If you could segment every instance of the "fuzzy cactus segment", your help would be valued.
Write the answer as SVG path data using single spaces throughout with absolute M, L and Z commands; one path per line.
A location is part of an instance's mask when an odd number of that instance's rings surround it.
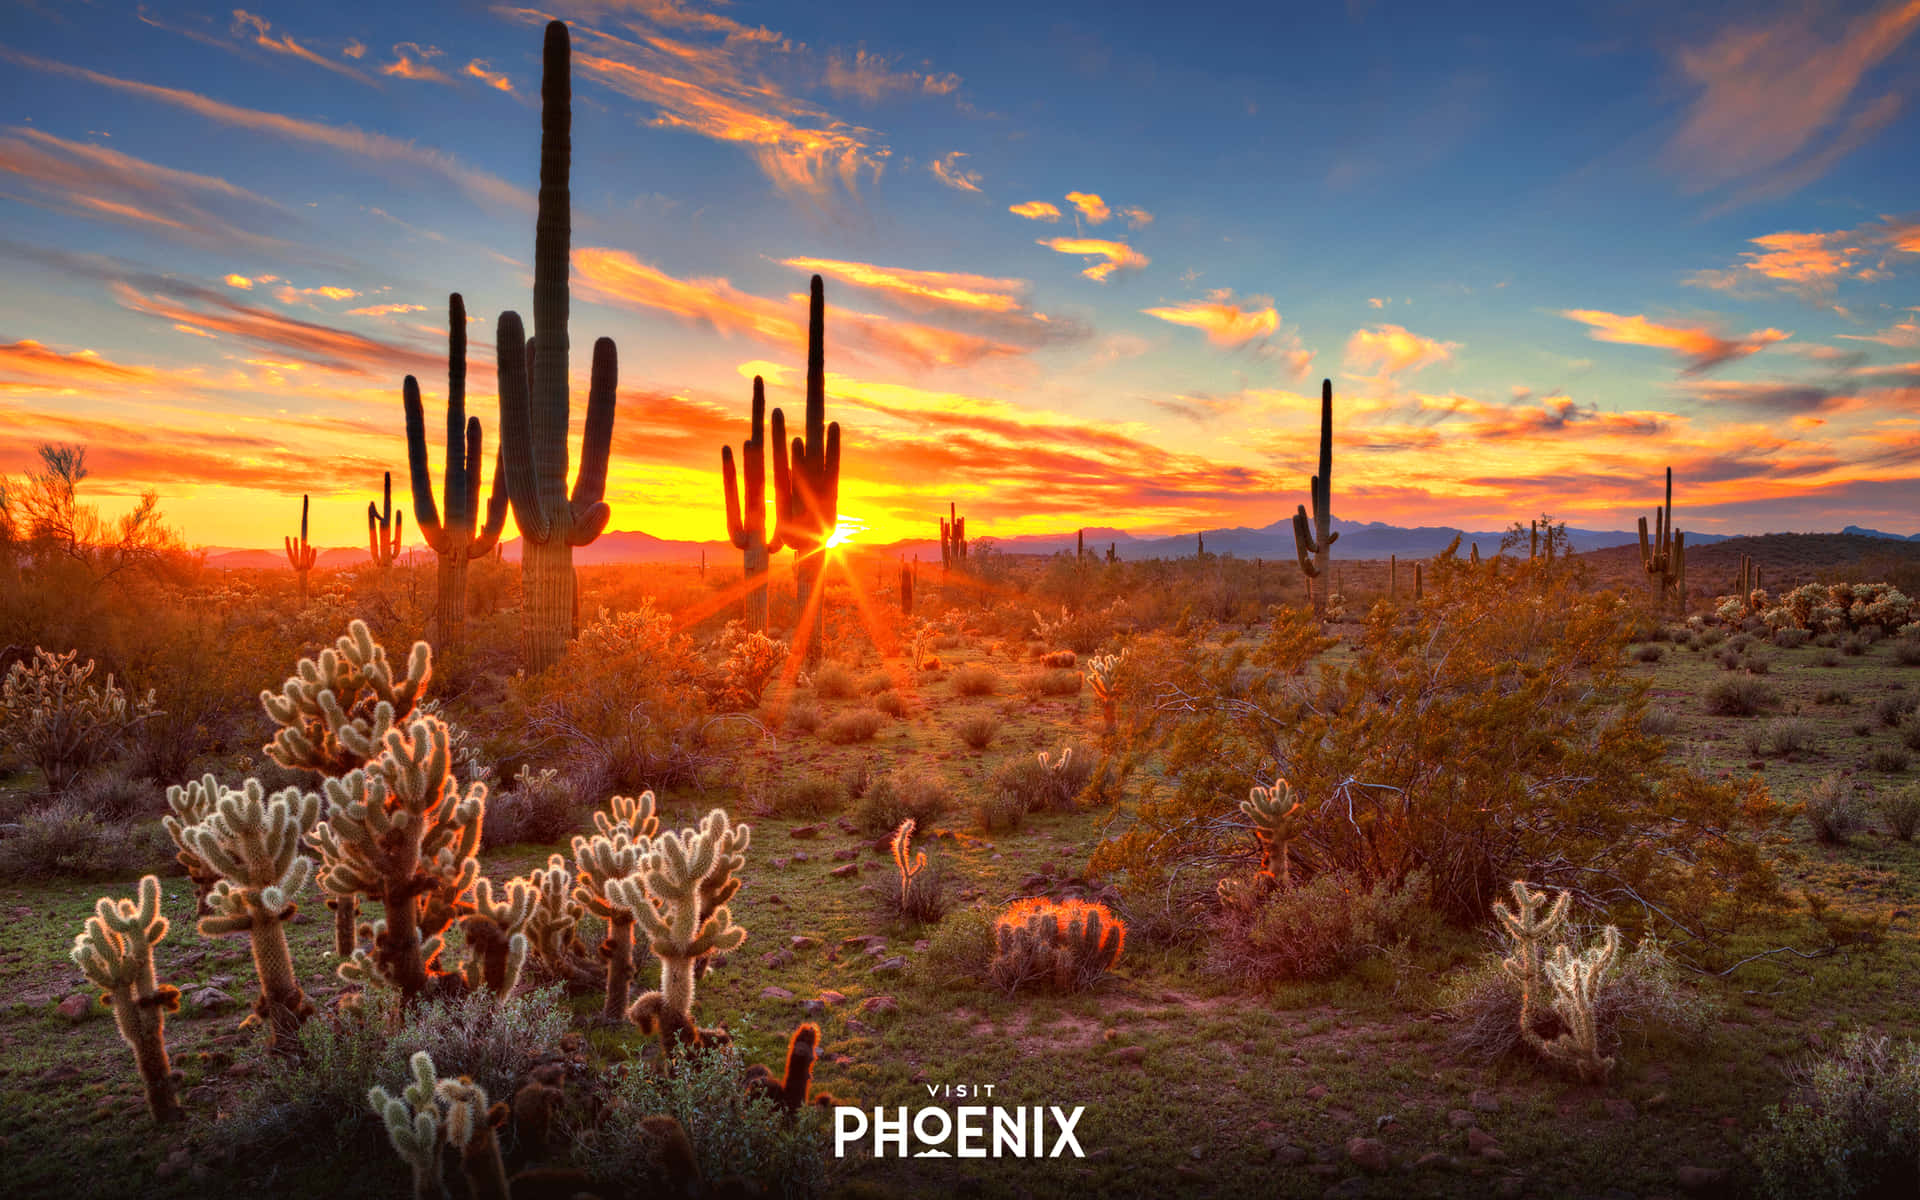
M 1256 785 L 1250 789 L 1249 798 L 1241 803 L 1240 809 L 1250 820 L 1262 854 L 1260 875 L 1274 882 L 1284 890 L 1291 890 L 1291 842 L 1300 836 L 1306 824 L 1306 811 L 1303 804 L 1294 800 L 1290 783 L 1278 779 L 1272 787 Z
M 502 897 L 496 900 L 492 882 L 484 877 L 474 883 L 473 912 L 461 919 L 469 956 L 461 968 L 462 978 L 470 990 L 486 989 L 498 997 L 506 997 L 517 984 L 531 946 L 525 932 L 532 916 L 536 895 L 533 887 L 527 879 L 513 879 L 504 884 Z
M 240 790 L 222 790 L 213 809 L 201 822 L 180 830 L 179 839 L 219 876 L 207 898 L 207 912 L 198 922 L 199 933 L 209 938 L 249 933 L 260 989 L 250 1020 L 267 1022 L 276 1052 L 291 1053 L 298 1049 L 297 1028 L 315 1010 L 298 983 L 284 927 L 297 910 L 293 900 L 313 876 L 314 860 L 301 853 L 302 842 L 317 820 L 321 797 L 289 787 L 268 798 L 260 781 L 250 778 Z
M 604 986 L 606 971 L 591 959 L 577 932 L 580 920 L 586 915 L 586 907 L 573 897 L 574 880 L 563 856 L 555 854 L 549 856 L 547 867 L 529 873 L 535 898 L 526 928 L 531 950 L 545 968 L 573 989 L 598 989 Z
M 394 1150 L 413 1170 L 415 1200 L 440 1200 L 447 1194 L 442 1175 L 441 1158 L 443 1127 L 437 1096 L 439 1081 L 430 1054 L 420 1050 L 411 1057 L 409 1065 L 413 1078 L 399 1098 L 391 1095 L 378 1084 L 369 1089 L 368 1101 L 375 1114 L 381 1117 Z
M 612 832 L 574 838 L 572 845 L 578 881 L 573 886 L 573 898 L 580 906 L 607 922 L 608 934 L 599 951 L 607 963 L 607 989 L 603 1013 L 608 1020 L 619 1020 L 625 1011 L 633 972 L 634 929 L 637 917 L 628 893 L 613 885 L 631 878 L 652 844 L 649 838 L 634 839 L 627 824 L 608 820 L 604 826 Z
M 1544 964 L 1545 975 L 1554 990 L 1553 1007 L 1568 1031 L 1551 1041 L 1529 1038 L 1547 1058 L 1572 1066 L 1586 1083 L 1604 1083 L 1616 1061 L 1600 1054 L 1596 1016 L 1599 997 L 1619 948 L 1618 928 L 1606 926 L 1601 943 L 1577 955 L 1564 942 L 1556 946 L 1553 956 Z
M 1009 994 L 1031 983 L 1065 992 L 1084 990 L 1119 962 L 1124 946 L 1126 925 L 1102 904 L 1076 900 L 1054 901 L 1042 896 L 1014 903 L 998 918 L 994 926 L 995 952 L 989 967 L 989 980 Z
M 153 949 L 167 934 L 170 922 L 160 913 L 161 889 L 157 876 L 145 875 L 139 882 L 137 900 L 98 898 L 94 912 L 76 937 L 70 955 L 89 981 L 105 990 L 101 999 L 112 1007 L 119 1032 L 133 1052 L 146 1092 L 149 1109 L 157 1122 L 177 1121 L 184 1115 L 176 1097 L 164 1036 L 164 1014 L 178 1009 L 179 989 L 156 984 Z
M 751 827 L 731 824 L 724 810 L 713 809 L 698 828 L 675 831 L 653 839 L 636 875 L 616 880 L 609 885 L 610 894 L 634 912 L 662 966 L 662 996 L 667 1007 L 690 1020 L 694 990 L 694 960 L 709 953 L 731 951 L 743 943 L 748 931 L 733 924 L 726 902 L 740 887 L 735 873 L 743 863 Z M 717 900 L 713 908 L 702 911 L 707 897 Z

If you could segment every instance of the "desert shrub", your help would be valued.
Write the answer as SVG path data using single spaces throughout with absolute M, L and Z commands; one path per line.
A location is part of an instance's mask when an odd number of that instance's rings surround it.
M 974 750 L 984 750 L 992 743 L 998 732 L 1000 725 L 1000 718 L 988 713 L 976 713 L 965 718 L 955 727 L 956 735 L 967 745 Z
M 986 978 L 994 955 L 996 910 L 990 904 L 978 903 L 949 913 L 931 935 L 927 951 L 914 960 L 913 970 L 916 977 L 935 987 L 976 986 Z
M 1882 697 L 1875 702 L 1874 709 L 1875 718 L 1882 725 L 1888 727 L 1896 727 L 1908 716 L 1920 708 L 1920 697 L 1908 695 L 1889 695 Z
M 1076 666 L 1077 658 L 1073 650 L 1060 650 L 1046 653 L 1040 657 L 1040 663 L 1042 667 L 1052 669 L 1070 669 Z
M 910 819 L 896 830 L 892 848 L 897 876 L 896 885 L 889 888 L 888 895 L 893 912 L 906 920 L 922 924 L 935 924 L 944 916 L 949 906 L 949 882 L 943 858 L 937 854 L 930 856 L 915 843 L 913 836 L 919 826 Z
M 973 811 L 975 825 L 988 834 L 1018 829 L 1021 825 L 1028 810 L 1025 801 L 1011 792 L 998 789 L 990 788 L 976 799 Z
M 1750 739 L 1749 746 L 1754 754 L 1784 756 L 1808 752 L 1816 747 L 1818 740 L 1818 729 L 1810 722 L 1800 718 L 1774 718 L 1755 730 L 1748 730 L 1750 738 L 1757 733 L 1757 747 Z
M 169 811 L 163 789 L 151 781 L 134 777 L 126 768 L 110 764 L 89 772 L 68 788 L 67 795 L 83 812 L 91 813 L 105 823 L 122 823 L 147 818 L 157 818 Z
M 1850 705 L 1852 701 L 1851 693 L 1843 689 L 1830 687 L 1818 690 L 1811 699 L 1814 704 L 1823 706 L 1832 705 Z
M 1862 827 L 1862 812 L 1852 782 L 1836 774 L 1829 774 L 1808 784 L 1802 796 L 1805 816 L 1816 840 L 1824 844 L 1843 845 L 1850 835 Z
M 1831 650 L 1824 650 L 1814 657 L 1815 665 L 1826 668 L 1831 668 L 1839 665 L 1839 656 Z
M 489 795 L 483 814 L 482 847 L 489 849 L 522 843 L 548 844 L 565 841 L 580 825 L 584 806 L 577 803 L 571 786 L 554 767 L 536 771 L 529 765 L 523 765 L 510 786 Z
M 903 697 L 896 691 L 885 691 L 871 697 L 870 704 L 877 711 L 896 718 L 900 717 L 905 713 L 906 703 Z
M 890 673 L 884 670 L 869 673 L 860 683 L 860 691 L 867 696 L 875 696 L 894 690 L 897 683 Z
M 994 986 L 1010 994 L 1023 987 L 1034 986 L 1064 992 L 1077 992 L 1091 987 L 1118 963 L 1124 949 L 1126 926 L 1103 904 L 1071 899 L 1058 901 L 1036 896 L 1010 905 L 994 922 L 994 950 L 987 977 Z
M 1661 708 L 1649 708 L 1641 720 L 1640 727 L 1641 731 L 1651 736 L 1667 736 L 1677 731 L 1679 727 L 1679 716 L 1669 709 Z
M 1753 716 L 1777 704 L 1777 695 L 1769 686 L 1756 680 L 1735 678 L 1720 681 L 1708 690 L 1705 700 L 1706 711 L 1711 715 L 1724 716 Z
M 797 704 L 786 712 L 783 724 L 785 728 L 799 734 L 809 734 L 819 729 L 822 722 L 822 715 L 819 709 L 811 704 Z
M 976 664 L 963 667 L 953 673 L 950 682 L 955 694 L 962 696 L 985 696 L 994 694 L 998 689 L 998 675 L 989 667 Z
M 89 683 L 97 667 L 93 659 L 77 664 L 78 651 L 57 654 L 35 647 L 33 662 L 14 662 L 0 685 L 0 741 L 5 741 L 41 770 L 49 792 L 62 792 L 80 773 L 114 755 L 125 743 L 130 734 L 156 714 L 153 691 L 135 697 L 116 685 L 110 673 L 102 683 Z
M 1658 663 L 1664 656 L 1664 646 L 1651 642 L 1640 645 L 1633 654 L 1635 661 L 1647 664 Z
M 1910 763 L 1909 753 L 1904 747 L 1892 746 L 1880 746 L 1869 753 L 1867 764 L 1870 769 L 1878 772 L 1898 774 L 1905 771 Z
M 1024 674 L 1019 681 L 1020 690 L 1030 699 L 1067 696 L 1078 693 L 1082 684 L 1082 675 L 1070 669 L 1058 668 Z
M 1612 1057 L 1630 1035 L 1643 1043 L 1656 1037 L 1688 1039 L 1705 1032 L 1713 1004 L 1683 983 L 1681 970 L 1657 939 L 1648 938 L 1618 955 L 1595 1000 L 1595 1022 L 1601 1056 Z M 1520 1032 L 1521 990 L 1519 982 L 1500 966 L 1508 948 L 1504 944 L 1469 969 L 1456 974 L 1444 987 L 1441 1006 L 1456 1026 L 1452 1041 L 1457 1049 L 1488 1062 L 1529 1050 Z M 1565 940 L 1576 946 L 1592 940 L 1576 931 Z
M 1782 1200 L 1811 1196 L 1843 1198 L 1910 1195 L 1920 1164 L 1920 1042 L 1900 1042 L 1854 1030 L 1832 1054 L 1813 1059 L 1795 1072 L 1794 1087 L 1786 1104 L 1766 1108 L 1768 1127 L 1750 1140 L 1747 1150 L 1760 1175 L 1760 1194 Z
M 902 766 L 874 778 L 854 805 L 853 820 L 862 833 L 876 836 L 897 829 L 905 820 L 912 819 L 924 834 L 951 808 L 951 796 L 944 782 L 931 771 L 911 766 Z
M 737 620 L 728 622 L 716 644 L 724 657 L 717 672 L 707 681 L 707 692 L 713 707 L 719 711 L 741 711 L 756 708 L 766 688 L 786 663 L 790 652 L 789 644 L 747 627 Z
M 1093 772 L 1094 756 L 1083 747 L 1066 746 L 1056 754 L 1040 752 L 1031 756 L 1019 755 L 1003 764 L 988 782 L 991 792 L 1012 795 L 1028 813 L 1045 809 L 1068 811 Z
M 1896 662 L 1903 666 L 1920 666 L 1920 638 L 1904 636 L 1895 641 L 1893 653 Z
M 1907 749 L 1913 751 L 1920 751 L 1920 717 L 1910 715 L 1901 723 L 1897 731 L 1901 744 Z
M 1751 654 L 1744 657 L 1739 666 L 1751 674 L 1767 674 L 1770 669 L 1770 660 L 1757 654 Z
M 783 781 L 772 790 L 770 804 L 772 815 L 783 817 L 818 817 L 838 811 L 845 802 L 846 791 L 842 784 L 835 780 L 821 776 L 809 776 L 801 778 Z
M 1900 841 L 1912 841 L 1920 827 L 1920 791 L 1912 787 L 1887 790 L 1876 799 L 1874 808 L 1893 836 Z
M 1728 635 L 1723 629 L 1716 627 L 1709 627 L 1698 632 L 1697 637 L 1703 649 L 1710 649 L 1716 647 L 1724 641 Z
M 883 714 L 870 708 L 845 711 L 836 715 L 821 728 L 821 736 L 833 744 L 840 745 L 872 739 L 885 723 Z
M 646 1118 L 662 1115 L 674 1118 L 687 1133 L 702 1177 L 708 1180 L 738 1179 L 746 1185 L 740 1191 L 798 1198 L 825 1195 L 829 1185 L 828 1119 L 824 1108 L 808 1104 L 792 1117 L 763 1096 L 743 1099 L 748 1067 L 738 1047 L 676 1055 L 670 1070 L 648 1070 L 632 1064 L 616 1079 L 604 1120 L 595 1128 L 583 1130 L 574 1145 L 573 1160 L 612 1194 L 634 1194 L 637 1185 L 650 1185 L 643 1194 L 666 1194 L 670 1180 L 659 1161 L 655 1138 L 641 1125 Z
M 1807 643 L 1811 635 L 1807 630 L 1791 627 L 1775 630 L 1771 637 L 1772 644 L 1781 649 L 1795 649 Z
M 150 871 L 176 875 L 171 844 L 158 822 L 104 822 L 82 808 L 68 795 L 25 815 L 14 835 L 0 838 L 0 879 L 21 881 L 65 877 L 88 879 L 109 876 L 132 876 Z
M 876 758 L 871 754 L 849 764 L 840 772 L 839 780 L 848 798 L 856 800 L 860 799 L 875 780 L 881 775 Z
M 1222 904 L 1208 948 L 1208 968 L 1243 984 L 1322 978 L 1338 973 L 1368 955 L 1434 941 L 1442 922 L 1430 905 L 1424 874 L 1416 872 L 1400 883 L 1382 879 L 1369 884 L 1351 872 L 1326 872 L 1293 889 L 1247 889 L 1248 903 Z
M 1839 649 L 1843 655 L 1855 657 L 1865 655 L 1871 644 L 1871 640 L 1860 634 L 1846 636 L 1840 643 Z
M 840 700 L 852 698 L 858 691 L 858 684 L 849 670 L 838 663 L 827 663 L 812 674 L 812 685 L 816 695 L 824 699 Z

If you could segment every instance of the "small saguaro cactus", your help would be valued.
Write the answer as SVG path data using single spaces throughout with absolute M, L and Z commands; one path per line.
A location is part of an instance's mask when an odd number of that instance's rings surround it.
M 519 314 L 503 310 L 498 319 L 496 341 L 501 463 L 515 520 L 522 537 L 522 630 L 526 671 L 535 675 L 560 661 L 572 631 L 577 602 L 572 548 L 590 544 L 604 531 L 611 515 L 604 498 L 617 391 L 617 353 L 613 340 L 602 337 L 594 344 L 580 465 L 572 493 L 568 495 L 570 195 L 571 129 L 570 46 L 566 24 L 554 20 L 546 26 L 543 60 L 541 166 L 534 262 L 534 339 L 528 340 Z
M 1576 955 L 1566 943 L 1557 944 L 1552 957 L 1543 964 L 1546 979 L 1554 989 L 1553 1007 L 1568 1031 L 1549 1041 L 1523 1024 L 1528 1041 L 1549 1059 L 1572 1066 L 1586 1083 L 1604 1083 L 1614 1065 L 1614 1059 L 1600 1054 L 1596 1015 L 1599 996 L 1618 950 L 1619 932 L 1611 924 L 1604 929 L 1602 943 Z
M 698 828 L 668 833 L 653 839 L 636 875 L 612 880 L 607 887 L 619 903 L 632 910 L 661 962 L 662 982 L 660 992 L 641 996 L 629 1010 L 629 1015 L 653 1000 L 690 1021 L 694 991 L 694 960 L 709 953 L 731 951 L 744 942 L 748 931 L 734 924 L 725 902 L 702 913 L 703 885 L 710 874 L 723 871 L 731 878 L 727 865 L 738 831 L 748 830 L 747 826 L 730 827 L 725 811 L 715 808 Z
M 1758 606 L 1756 598 L 1761 592 L 1760 569 L 1749 555 L 1741 554 L 1740 580 L 1737 595 L 1749 616 L 1756 611 Z
M 825 417 L 824 371 L 824 279 L 813 275 L 810 285 L 804 438 L 794 438 L 789 452 L 784 414 L 776 407 L 772 420 L 773 425 L 776 507 L 778 520 L 776 540 L 795 552 L 802 615 L 812 610 L 812 631 L 800 634 L 807 642 L 806 663 L 811 670 L 822 660 L 824 636 L 824 551 L 837 527 L 841 448 L 839 423 L 827 424 Z
M 1118 670 L 1125 655 L 1123 651 L 1118 653 L 1092 656 L 1088 661 L 1083 675 L 1091 691 L 1102 707 L 1104 732 L 1113 733 L 1117 727 L 1117 722 Z
M 1249 798 L 1240 804 L 1240 810 L 1250 819 L 1262 856 L 1259 875 L 1276 882 L 1282 890 L 1291 890 L 1291 842 L 1301 835 L 1306 825 L 1308 815 L 1304 805 L 1294 799 L 1290 784 L 1283 778 L 1270 787 L 1255 785 L 1250 789 Z
M 317 560 L 317 552 L 308 542 L 309 496 L 303 495 L 301 523 L 298 542 L 290 537 L 283 537 L 287 559 L 294 570 L 298 581 L 300 605 L 304 610 L 309 600 L 309 574 Z
M 1294 519 L 1296 549 L 1301 569 L 1307 579 L 1316 618 L 1326 619 L 1328 587 L 1322 580 L 1328 573 L 1331 546 L 1340 535 L 1331 528 L 1330 486 L 1332 463 L 1332 390 L 1330 378 L 1323 382 L 1318 463 L 1319 470 L 1310 481 L 1310 498 L 1314 507 L 1311 527 L 1306 506 L 1298 506 Z
M 391 472 L 383 472 L 383 505 L 378 507 L 370 500 L 368 509 L 369 547 L 374 564 L 384 572 L 398 559 L 403 539 L 404 513 L 394 514 L 391 497 Z
M 285 928 L 297 910 L 293 900 L 313 875 L 314 861 L 300 852 L 302 842 L 319 817 L 320 797 L 291 786 L 268 797 L 259 779 L 248 779 L 241 790 L 222 789 L 211 811 L 200 822 L 182 829 L 177 838 L 218 875 L 197 928 L 203 937 L 214 938 L 240 933 L 248 933 L 260 989 L 249 1020 L 267 1024 L 275 1053 L 297 1053 L 299 1027 L 315 1010 L 297 980 Z
M 764 420 L 766 404 L 763 378 L 756 375 L 753 382 L 749 439 L 742 443 L 740 466 L 744 476 L 744 490 L 736 492 L 736 470 L 731 445 L 722 446 L 722 471 L 729 539 L 742 552 L 746 615 L 749 627 L 763 632 L 767 627 L 769 603 L 767 579 L 770 557 L 785 547 L 778 533 L 770 542 L 766 533 L 765 477 L 766 467 Z
M 1543 979 L 1544 946 L 1563 929 L 1570 902 L 1570 893 L 1563 891 L 1549 904 L 1546 890 L 1531 890 L 1523 880 L 1514 880 L 1510 886 L 1516 905 L 1511 909 L 1497 900 L 1492 906 L 1497 925 L 1513 940 L 1509 955 L 1501 961 L 1501 970 L 1520 985 L 1522 1000 L 1519 1022 L 1522 1035 L 1530 1040 L 1539 1038 L 1533 1027 L 1537 1019 L 1539 998 L 1537 993 Z
M 1650 544 L 1647 519 L 1638 518 L 1638 534 L 1642 565 L 1648 577 L 1650 601 L 1656 613 L 1664 610 L 1670 597 L 1682 612 L 1685 607 L 1685 557 L 1684 534 L 1673 530 L 1672 469 L 1668 466 L 1665 473 L 1665 504 L 1656 508 L 1653 539 Z
M 93 914 L 76 937 L 70 955 L 91 983 L 105 990 L 101 999 L 112 1006 L 118 1030 L 133 1052 L 145 1088 L 149 1109 L 156 1121 L 164 1123 L 178 1120 L 184 1115 L 176 1096 L 164 1035 L 164 1014 L 178 1009 L 179 989 L 156 984 L 153 949 L 168 933 L 169 921 L 160 913 L 161 889 L 157 876 L 148 875 L 139 880 L 137 901 L 99 897 Z
M 942 562 L 943 571 L 964 566 L 967 555 L 967 542 L 965 532 L 965 518 L 957 516 L 957 506 L 950 501 L 950 517 L 940 521 Z
M 434 631 L 439 645 L 445 650 L 463 642 L 468 564 L 494 551 L 504 525 L 509 501 L 502 483 L 501 449 L 497 446 L 492 487 L 482 521 L 479 500 L 484 437 L 479 417 L 465 414 L 467 315 L 461 294 L 449 295 L 449 348 L 444 477 L 444 520 L 435 501 L 430 470 L 421 393 L 415 376 L 406 376 L 402 387 L 410 482 L 416 526 L 437 560 L 438 574 Z

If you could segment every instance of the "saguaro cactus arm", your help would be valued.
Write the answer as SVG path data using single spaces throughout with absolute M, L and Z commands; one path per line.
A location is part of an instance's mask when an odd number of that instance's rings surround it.
M 1314 510 L 1310 526 L 1306 505 L 1298 506 L 1293 520 L 1297 553 L 1303 573 L 1310 580 L 1316 580 L 1325 572 L 1330 551 L 1339 534 L 1330 527 L 1332 522 L 1330 495 L 1332 463 L 1332 387 L 1330 379 L 1323 381 L 1318 465 L 1319 471 L 1310 480 L 1310 498 Z M 1324 616 L 1326 588 L 1314 588 L 1315 613 Z
M 392 564 L 398 557 L 403 537 L 404 512 L 397 514 L 393 512 L 391 493 L 391 472 L 384 472 L 383 477 L 383 508 L 370 500 L 368 508 L 368 521 L 370 552 L 376 565 L 384 568 Z

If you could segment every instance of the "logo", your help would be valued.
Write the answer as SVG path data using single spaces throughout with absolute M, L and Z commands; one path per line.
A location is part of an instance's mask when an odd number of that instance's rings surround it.
M 834 1108 L 836 1158 L 870 1145 L 874 1157 L 959 1158 L 990 1158 L 1086 1157 L 1074 1133 L 1084 1109 L 1083 1105 L 1064 1111 L 1058 1106 L 1001 1106 L 963 1105 L 951 1110 L 944 1106 L 932 1105 L 910 1110 L 905 1106 L 866 1110 L 844 1106 Z M 929 1096 L 963 1099 L 991 1096 L 995 1085 L 933 1085 L 927 1085 Z

